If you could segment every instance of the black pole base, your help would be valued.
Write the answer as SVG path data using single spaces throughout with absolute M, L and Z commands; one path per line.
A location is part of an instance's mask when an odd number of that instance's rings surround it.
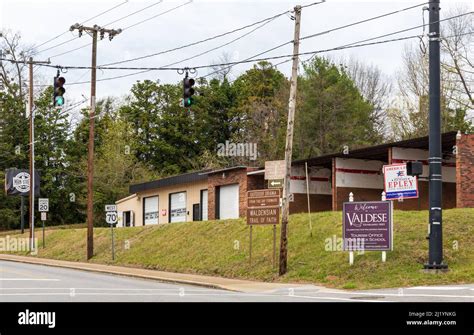
M 449 271 L 448 270 L 448 265 L 444 263 L 439 264 L 435 264 L 425 263 L 424 266 L 424 270 L 440 270 L 443 272 Z

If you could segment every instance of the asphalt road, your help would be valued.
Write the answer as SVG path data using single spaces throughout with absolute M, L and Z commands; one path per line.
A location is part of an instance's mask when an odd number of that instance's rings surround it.
M 430 287 L 398 288 L 366 291 L 350 291 L 323 289 L 310 285 L 261 292 L 243 293 L 186 285 L 165 283 L 149 280 L 54 267 L 3 261 L 0 261 L 0 302 L 293 302 L 297 301 L 316 302 L 360 302 L 419 301 L 443 302 L 454 301 L 474 302 L 474 285 L 457 285 Z

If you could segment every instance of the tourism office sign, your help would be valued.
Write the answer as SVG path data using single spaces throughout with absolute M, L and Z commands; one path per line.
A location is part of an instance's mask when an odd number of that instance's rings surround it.
M 393 203 L 390 201 L 370 201 L 366 202 L 347 202 L 343 204 L 343 230 L 344 250 L 349 251 L 361 250 L 366 251 L 385 251 L 393 249 Z

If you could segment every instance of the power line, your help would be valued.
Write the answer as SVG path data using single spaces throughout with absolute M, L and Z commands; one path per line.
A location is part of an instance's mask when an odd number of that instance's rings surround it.
M 105 64 L 101 64 L 104 66 L 121 64 L 134 61 L 152 57 L 159 55 L 186 48 L 218 38 L 242 30 L 269 20 L 273 19 L 291 12 L 291 9 L 286 11 L 275 15 L 274 16 L 263 19 L 256 22 L 233 30 L 220 34 L 195 42 L 174 48 L 159 52 L 126 60 L 119 61 Z M 418 7 L 426 4 L 426 2 L 418 5 L 408 7 L 395 11 L 394 11 L 353 23 L 315 34 L 303 37 L 302 39 L 306 39 L 335 31 L 377 19 L 387 16 L 392 15 Z M 269 52 L 288 44 L 293 43 L 293 41 L 291 40 L 280 45 L 266 52 Z M 318 4 L 325 3 L 323 2 L 316 2 L 302 7 L 309 7 Z
M 160 0 L 156 2 L 143 8 L 132 13 L 126 15 L 120 18 L 103 25 L 106 26 L 116 22 L 123 20 L 129 17 L 139 13 L 147 9 L 157 5 L 163 2 L 163 0 Z M 53 49 L 68 43 L 77 39 L 79 38 L 77 36 L 73 38 L 66 41 L 53 46 L 42 50 L 37 52 L 35 55 L 43 52 L 49 50 Z M 80 49 L 80 48 L 76 48 L 70 51 L 71 52 Z M 50 58 L 57 57 L 59 55 L 55 55 L 55 56 L 48 57 Z M 92 43 L 88 43 L 88 44 L 81 47 L 81 48 L 86 46 L 91 44 Z M 92 20 L 90 19 L 85 22 Z
M 125 0 L 124 2 L 110 8 L 80 23 L 83 24 L 87 22 L 103 15 L 123 5 L 129 1 L 130 0 Z M 40 44 L 35 46 L 35 48 L 38 48 L 68 33 L 69 31 L 70 30 L 66 30 L 66 31 L 44 42 Z M 39 53 L 41 52 L 36 52 L 35 55 Z
M 277 18 L 274 18 L 268 21 L 267 21 L 248 32 L 230 41 L 205 51 L 193 56 L 174 62 L 164 66 L 162 67 L 168 67 L 196 58 L 216 50 L 231 44 L 245 37 L 262 28 L 266 25 L 274 21 Z
M 359 41 L 344 45 L 345 46 L 349 46 L 356 43 L 366 42 L 377 39 L 385 37 L 416 29 L 423 27 L 428 24 L 423 25 L 419 25 L 415 26 L 409 28 L 386 34 L 381 35 L 371 38 Z M 341 29 L 345 26 L 345 28 L 370 21 L 375 18 L 370 18 L 361 21 L 355 22 L 351 24 L 338 27 L 326 31 L 305 36 L 299 39 L 301 40 L 315 37 L 331 32 Z M 288 41 L 269 49 L 259 53 L 244 60 L 245 61 L 255 58 L 269 52 L 273 51 L 293 42 L 294 41 Z M 377 18 L 395 14 L 405 10 L 415 8 L 412 6 L 400 10 L 384 14 L 377 16 Z M 474 13 L 474 12 L 470 12 L 439 20 L 439 22 L 450 20 L 456 18 Z M 221 69 L 210 73 L 200 78 L 204 78 L 210 76 L 223 70 Z M 307 60 L 308 62 L 314 55 Z M 233 65 L 225 69 L 233 67 Z M 425 4 L 420 4 L 420 6 Z
M 121 64 L 148 58 L 160 55 L 179 50 L 207 42 L 242 30 L 258 25 L 267 21 L 272 20 L 286 14 L 290 12 L 290 9 L 283 12 L 260 20 L 232 30 L 207 38 L 194 42 L 166 50 L 146 55 L 125 60 L 110 63 L 100 65 L 105 66 Z
M 300 53 L 297 55 L 312 55 L 320 53 L 346 49 L 380 44 L 422 37 L 422 35 L 414 35 L 398 38 L 368 43 L 367 42 L 384 37 L 412 30 L 419 27 L 419 26 L 409 28 L 361 40 L 340 46 L 332 48 Z M 218 64 L 201 65 L 190 67 L 196 69 L 209 68 L 217 66 L 234 66 L 239 64 L 292 57 L 294 55 L 282 55 L 255 59 L 257 56 L 268 52 L 268 50 L 240 61 L 230 62 Z M 106 70 L 141 70 L 139 73 L 142 73 L 150 71 L 167 70 L 183 70 L 183 67 L 114 67 L 98 66 L 97 69 Z M 73 69 L 91 69 L 91 66 L 66 66 L 45 64 L 41 64 L 41 66 L 54 68 Z M 138 73 L 132 73 L 115 77 L 105 78 L 97 80 L 108 80 L 126 77 L 138 74 Z M 474 11 L 444 19 L 439 21 L 444 21 L 466 15 L 471 15 Z M 24 61 L 16 61 L 8 59 L 1 59 L 6 61 L 22 63 Z M 81 84 L 88 83 L 89 81 L 84 82 L 70 83 L 67 85 Z M 448 38 L 455 37 L 455 35 L 443 37 L 441 38 Z M 470 34 L 474 32 L 464 33 L 463 35 Z M 208 75 L 201 77 L 203 78 L 210 75 Z M 276 47 L 271 49 L 276 49 Z
M 161 13 L 155 15 L 143 20 L 128 26 L 123 29 L 124 30 L 129 29 L 136 26 L 144 23 L 155 18 L 163 15 L 167 13 L 175 10 L 179 8 L 187 5 L 192 3 L 193 1 L 194 0 L 190 0 L 187 2 L 182 4 L 165 11 Z
M 190 1 L 167 10 L 163 12 L 157 14 L 151 17 L 131 25 L 121 30 L 123 31 L 126 29 L 131 29 L 129 28 L 133 27 L 160 16 L 175 10 L 179 8 L 189 4 L 193 2 L 191 0 Z M 82 49 L 90 45 L 91 45 L 90 41 L 89 43 L 83 45 L 61 53 L 50 56 L 49 58 L 53 58 L 57 57 L 74 52 L 75 51 Z M 147 8 L 151 7 L 151 5 L 143 9 L 120 19 L 113 21 L 105 25 L 107 25 L 121 20 L 131 15 L 141 11 Z M 161 1 L 158 2 L 158 3 L 154 3 L 156 4 L 160 3 Z
M 139 13 L 157 5 L 163 2 L 163 0 L 160 0 L 156 2 L 141 9 L 127 15 L 103 25 L 103 26 L 107 26 L 115 23 L 125 19 Z

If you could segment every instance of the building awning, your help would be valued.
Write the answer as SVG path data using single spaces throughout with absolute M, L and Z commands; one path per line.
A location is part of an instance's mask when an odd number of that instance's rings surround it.
M 138 184 L 130 185 L 129 190 L 130 193 L 135 193 L 142 192 L 154 189 L 186 183 L 190 183 L 207 180 L 207 175 L 203 174 L 206 171 L 198 171 L 196 172 L 186 173 L 157 180 L 149 182 Z

